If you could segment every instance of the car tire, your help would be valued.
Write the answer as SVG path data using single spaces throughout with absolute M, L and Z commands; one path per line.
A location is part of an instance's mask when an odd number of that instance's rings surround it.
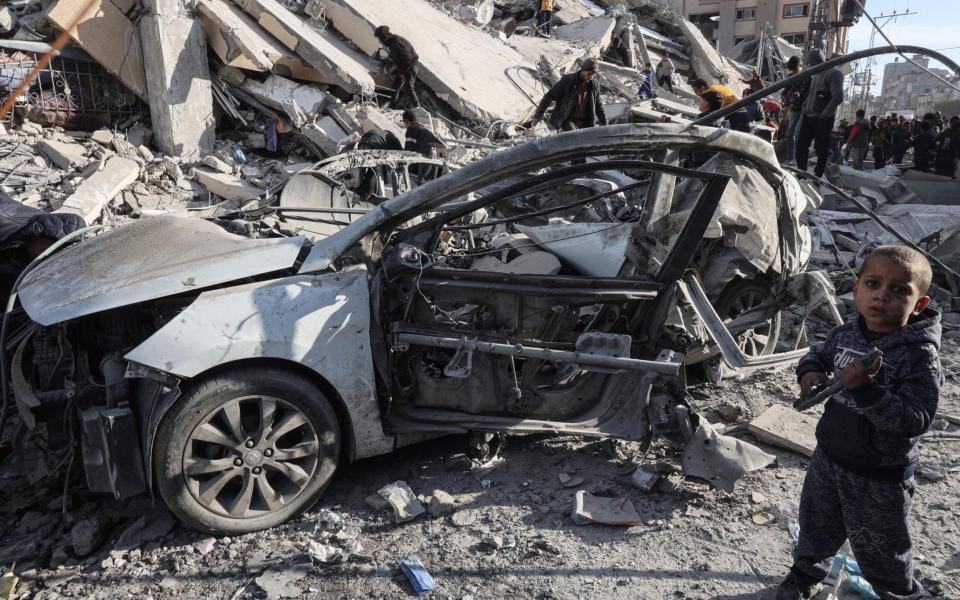
M 730 321 L 747 310 L 767 302 L 773 296 L 770 283 L 760 278 L 753 279 L 736 279 L 725 287 L 714 304 L 717 314 L 725 321 Z M 775 353 L 780 334 L 782 319 L 782 312 L 778 311 L 768 320 L 766 325 L 755 328 L 747 333 L 753 333 L 743 338 L 737 337 L 738 344 L 747 356 L 761 356 Z
M 153 461 L 159 492 L 170 510 L 188 526 L 213 534 L 240 534 L 274 527 L 304 512 L 318 500 L 331 480 L 340 456 L 341 434 L 335 410 L 323 392 L 311 380 L 289 371 L 268 366 L 232 370 L 212 376 L 189 389 L 163 418 L 157 432 Z

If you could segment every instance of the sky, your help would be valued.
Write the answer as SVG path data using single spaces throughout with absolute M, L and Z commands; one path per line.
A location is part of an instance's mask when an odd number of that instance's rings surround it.
M 960 0 L 866 0 L 865 9 L 882 27 L 883 32 L 896 44 L 910 44 L 940 51 L 951 59 L 960 62 Z M 849 51 L 869 49 L 872 26 L 868 18 L 864 17 L 849 31 Z M 872 70 L 875 80 L 873 92 L 879 95 L 884 64 L 893 61 L 896 54 L 876 56 Z M 881 14 L 902 13 L 909 10 L 918 14 L 891 19 L 884 27 L 885 19 L 879 18 Z M 875 39 L 874 47 L 886 44 L 878 33 Z M 944 68 L 939 62 L 931 60 L 930 66 Z

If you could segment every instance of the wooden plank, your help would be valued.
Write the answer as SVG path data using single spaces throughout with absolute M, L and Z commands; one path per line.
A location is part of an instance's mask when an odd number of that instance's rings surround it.
M 257 20 L 258 24 L 271 34 L 283 45 L 297 54 L 332 83 L 351 93 L 373 95 L 375 87 L 372 77 L 364 66 L 342 51 L 292 13 L 274 0 L 232 0 L 242 9 Z
M 109 0 L 95 0 L 93 6 L 73 30 L 68 32 L 71 38 L 101 65 L 121 80 L 126 87 L 143 100 L 148 101 L 148 92 L 144 71 L 139 32 L 133 23 Z M 59 28 L 64 29 L 83 13 L 87 0 L 60 0 L 50 8 L 48 15 L 49 21 Z
M 784 405 L 774 404 L 749 424 L 748 431 L 762 441 L 794 451 L 811 458 L 817 445 L 815 433 L 818 418 L 810 414 L 802 413 Z

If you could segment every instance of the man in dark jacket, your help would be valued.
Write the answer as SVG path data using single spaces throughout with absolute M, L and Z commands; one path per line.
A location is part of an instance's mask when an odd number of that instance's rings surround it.
M 936 174 L 953 178 L 956 178 L 956 167 L 958 159 L 960 159 L 960 117 L 954 116 L 949 120 L 949 126 L 940 135 L 937 140 L 937 144 L 935 168 Z
M 426 157 L 433 157 L 443 153 L 445 149 L 443 142 L 430 131 L 417 121 L 415 114 L 412 111 L 408 110 L 403 112 L 402 119 L 406 132 L 404 150 L 409 151 L 417 152 Z
M 402 37 L 391 33 L 388 26 L 378 26 L 375 31 L 375 36 L 383 45 L 387 53 L 394 79 L 392 86 L 395 91 L 390 107 L 398 108 L 401 94 L 405 93 L 409 95 L 413 106 L 420 106 L 419 100 L 415 90 L 416 79 L 418 74 L 418 56 L 409 41 Z
M 910 139 L 909 125 L 902 121 L 898 121 L 893 124 L 892 138 L 893 138 L 892 150 L 893 158 L 893 164 L 898 165 L 902 164 L 905 152 L 909 145 Z
M 803 106 L 803 117 L 797 132 L 796 158 L 798 169 L 807 171 L 810 143 L 814 143 L 817 160 L 815 171 L 816 177 L 822 177 L 825 171 L 829 155 L 831 138 L 836 111 L 843 99 L 843 74 L 838 68 L 834 67 L 814 76 L 811 80 L 810 87 Z M 808 54 L 806 64 L 811 67 L 821 64 L 825 60 L 822 51 L 815 49 Z
M 542 120 L 545 112 L 553 101 L 555 105 L 550 120 L 550 126 L 559 131 L 567 131 L 607 124 L 606 118 L 600 98 L 599 88 L 593 80 L 597 71 L 598 63 L 594 58 L 587 58 L 577 72 L 564 75 L 543 97 L 531 122 L 531 126 Z
M 923 172 L 929 171 L 930 159 L 930 155 L 935 145 L 936 140 L 929 121 L 925 120 L 920 122 L 918 126 L 912 142 L 914 153 L 914 169 Z
M 788 86 L 782 93 L 782 104 L 787 121 L 781 126 L 786 142 L 786 158 L 788 162 L 795 161 L 796 133 L 802 114 L 802 109 L 811 80 L 808 78 Z M 793 56 L 788 61 L 787 66 L 790 76 L 799 73 L 802 66 L 799 56 Z
M 404 150 L 403 145 L 394 133 L 390 131 L 386 131 L 374 128 L 364 133 L 360 138 L 357 145 L 357 149 L 362 150 Z

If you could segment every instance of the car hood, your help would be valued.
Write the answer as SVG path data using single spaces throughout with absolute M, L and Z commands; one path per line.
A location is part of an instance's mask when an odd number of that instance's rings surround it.
M 191 217 L 159 216 L 139 220 L 106 232 L 55 255 L 41 264 L 26 276 L 20 287 L 19 298 L 28 315 L 38 324 L 49 325 L 106 310 L 173 295 L 293 267 L 306 239 L 300 237 L 254 240 L 231 234 L 211 222 Z

